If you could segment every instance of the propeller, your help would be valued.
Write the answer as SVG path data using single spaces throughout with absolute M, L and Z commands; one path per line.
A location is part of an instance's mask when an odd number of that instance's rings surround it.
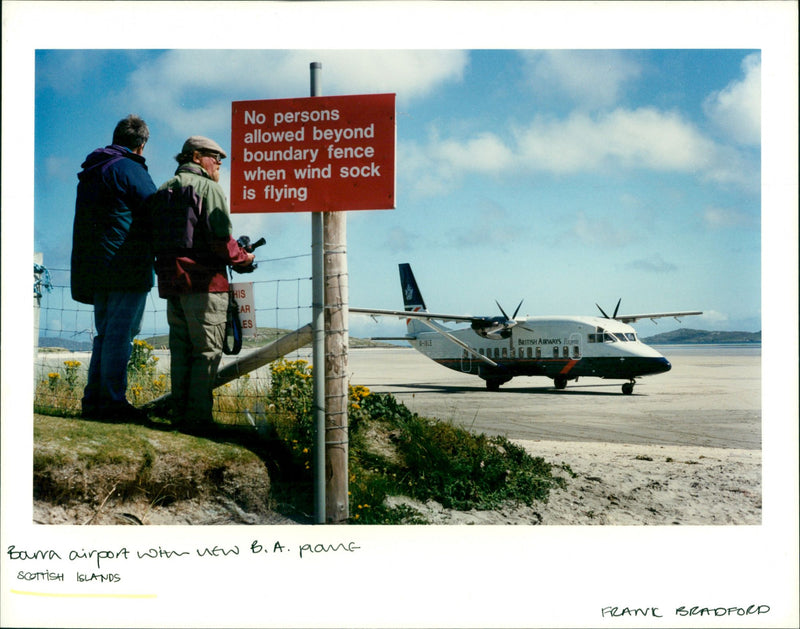
M 503 316 L 501 317 L 481 317 L 477 318 L 472 321 L 472 328 L 480 335 L 486 338 L 498 340 L 508 338 L 511 334 L 511 328 L 517 325 L 515 318 L 519 311 L 524 300 L 521 301 L 510 318 L 496 299 L 495 301 Z
M 609 317 L 605 311 L 596 303 L 596 305 L 605 318 L 610 319 L 616 319 L 620 304 L 621 304 L 621 297 L 618 301 L 614 310 L 613 316 Z
M 506 319 L 507 322 L 509 322 L 516 318 L 519 311 L 524 300 L 523 298 L 515 310 L 513 315 L 509 318 L 507 314 L 497 300 L 494 300 L 503 315 Z

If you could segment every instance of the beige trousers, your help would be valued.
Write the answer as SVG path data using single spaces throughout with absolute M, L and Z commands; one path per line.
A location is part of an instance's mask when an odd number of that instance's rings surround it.
M 221 361 L 229 294 L 225 293 L 201 293 L 184 295 L 168 298 L 167 315 L 169 331 L 173 409 L 177 419 L 192 424 L 204 424 L 212 422 L 213 384 Z

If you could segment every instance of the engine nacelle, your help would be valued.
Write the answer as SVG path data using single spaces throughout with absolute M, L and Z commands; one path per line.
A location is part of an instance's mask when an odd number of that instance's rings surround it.
M 512 332 L 511 330 L 517 323 L 515 320 L 502 317 L 487 317 L 471 321 L 471 327 L 481 337 L 493 340 L 501 340 L 509 338 Z

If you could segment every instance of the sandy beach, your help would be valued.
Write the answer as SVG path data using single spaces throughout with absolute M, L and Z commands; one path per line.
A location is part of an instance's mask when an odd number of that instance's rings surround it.
M 687 446 L 648 446 L 628 444 L 539 441 L 517 441 L 532 455 L 541 456 L 552 464 L 557 475 L 567 479 L 567 488 L 552 490 L 548 503 L 507 508 L 499 511 L 475 511 L 461 512 L 444 509 L 436 503 L 422 504 L 400 500 L 420 510 L 432 524 L 521 525 L 755 525 L 761 524 L 761 451 Z

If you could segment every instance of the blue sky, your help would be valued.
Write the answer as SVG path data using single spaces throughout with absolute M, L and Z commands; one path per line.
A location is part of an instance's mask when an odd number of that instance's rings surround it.
M 348 257 L 351 305 L 391 308 L 401 306 L 396 264 L 411 262 L 430 308 L 439 312 L 495 314 L 494 299 L 511 309 L 524 298 L 521 314 L 595 314 L 595 301 L 610 309 L 622 297 L 622 313 L 699 308 L 707 314 L 683 324 L 708 329 L 760 330 L 761 222 L 760 180 L 761 60 L 760 50 L 278 50 L 39 50 L 35 51 L 35 111 L 34 246 L 55 269 L 67 267 L 77 170 L 87 153 L 109 143 L 115 122 L 132 111 L 146 119 L 152 132 L 145 155 L 156 185 L 173 175 L 174 156 L 187 136 L 201 133 L 230 148 L 230 101 L 308 96 L 309 62 L 322 61 L 322 90 L 325 95 L 392 92 L 397 95 L 397 209 L 348 213 Z M 310 215 L 233 215 L 235 234 L 265 235 L 270 243 L 258 256 L 272 260 L 310 252 Z M 305 257 L 263 266 L 249 279 L 257 280 L 308 274 L 311 259 Z M 399 322 L 352 317 L 353 335 L 401 332 Z M 670 320 L 639 326 L 643 333 L 671 330 L 678 325 Z M 257 305 L 268 308 L 272 295 L 257 292 Z M 229 188 L 229 171 L 223 167 L 222 185 Z

